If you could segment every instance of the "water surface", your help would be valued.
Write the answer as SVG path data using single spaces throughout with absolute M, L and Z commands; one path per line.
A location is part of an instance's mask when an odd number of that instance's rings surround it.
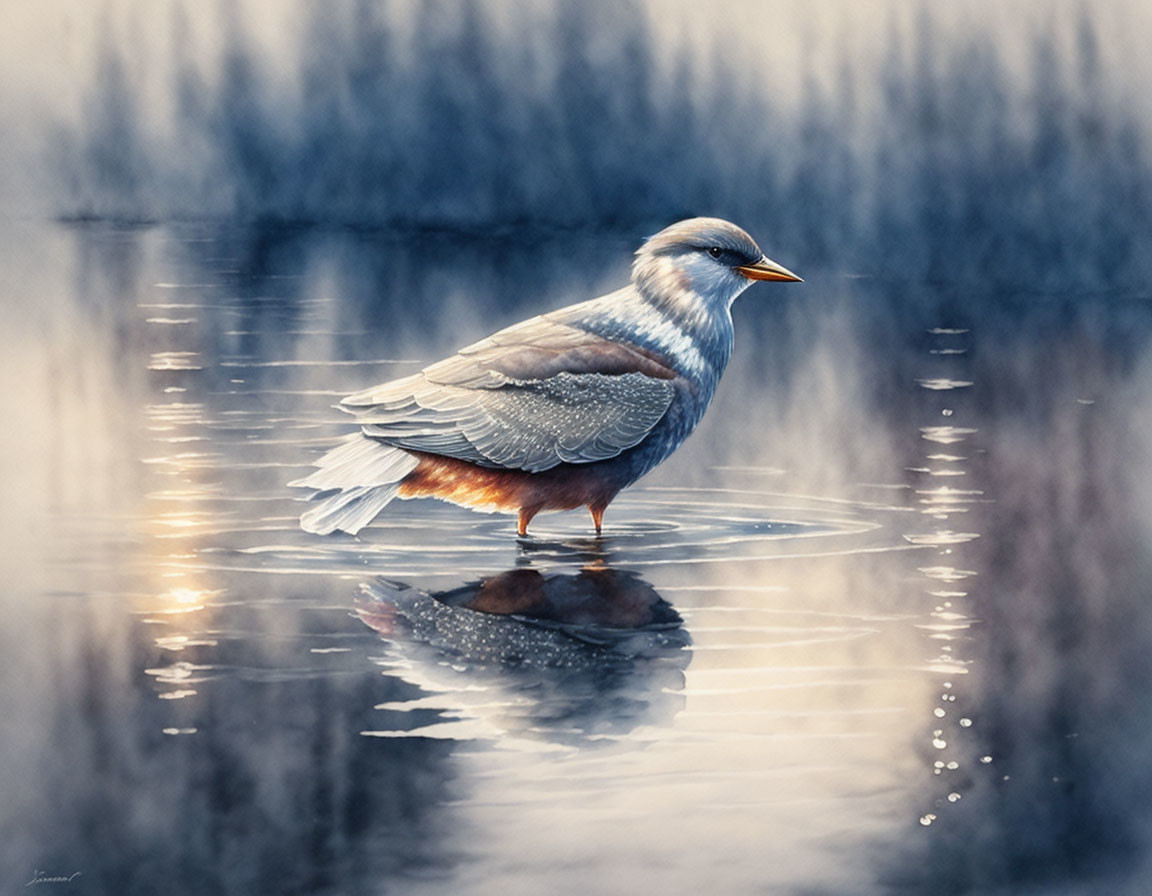
M 37 874 L 72 875 L 75 892 L 313 893 L 764 892 L 1141 892 L 1148 828 L 1149 489 L 1152 310 L 1139 295 L 1013 295 L 976 284 L 895 282 L 806 270 L 803 288 L 756 287 L 738 302 L 735 360 L 699 432 L 674 458 L 612 504 L 600 539 L 583 513 L 542 515 L 519 541 L 512 520 L 425 501 L 398 502 L 357 538 L 308 536 L 295 523 L 302 506 L 285 486 L 348 427 L 331 405 L 342 395 L 411 371 L 498 326 L 620 284 L 633 240 L 536 231 L 494 240 L 451 234 L 186 224 L 134 227 L 8 223 L 3 252 L 5 461 L 2 788 L 3 880 L 18 888 Z

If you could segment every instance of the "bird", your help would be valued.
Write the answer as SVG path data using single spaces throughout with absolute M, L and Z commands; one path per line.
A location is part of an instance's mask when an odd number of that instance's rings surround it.
M 416 373 L 346 396 L 336 407 L 352 415 L 361 428 L 315 462 L 316 470 L 288 486 L 310 489 L 314 505 L 300 516 L 303 530 L 323 536 L 340 530 L 355 535 L 396 498 L 434 497 L 477 510 L 515 513 L 521 538 L 537 512 L 588 507 L 597 536 L 601 534 L 605 510 L 616 495 L 670 456 L 699 423 L 713 396 L 733 349 L 732 302 L 755 281 L 802 282 L 800 277 L 767 257 L 747 232 L 722 218 L 696 217 L 674 223 L 645 240 L 634 255 L 630 284 L 608 294 L 537 316 L 507 327 Z

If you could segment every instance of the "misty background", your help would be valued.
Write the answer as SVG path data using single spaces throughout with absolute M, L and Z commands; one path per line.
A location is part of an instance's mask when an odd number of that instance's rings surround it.
M 23 885 L 33 868 L 85 873 L 94 892 L 148 892 L 160 877 L 185 892 L 539 891 L 578 892 L 613 881 L 747 892 L 1146 893 L 1151 875 L 1152 512 L 1152 7 L 1140 2 L 913 3 L 651 2 L 48 2 L 0 7 L 0 410 L 11 435 L 0 443 L 6 506 L 0 537 L 5 586 L 0 646 L 0 785 L 0 881 Z M 413 627 L 443 611 L 428 597 L 525 566 L 571 574 L 590 549 L 519 551 L 500 521 L 441 506 L 404 505 L 357 542 L 303 537 L 286 483 L 346 428 L 330 406 L 338 396 L 413 370 L 505 324 L 621 286 L 640 240 L 678 218 L 700 214 L 731 218 L 807 282 L 794 288 L 757 287 L 735 305 L 737 350 L 710 412 L 684 449 L 609 510 L 609 570 L 684 625 L 656 656 L 628 656 L 602 681 L 599 654 L 577 651 L 570 677 L 459 665 L 443 683 L 446 627 L 427 642 L 393 636 L 394 611 L 350 617 L 376 573 L 400 580 Z M 507 743 L 426 737 L 429 719 L 483 716 L 485 700 L 500 707 Z M 540 521 L 566 545 L 581 522 L 559 514 Z M 530 739 L 582 744 L 558 760 Z M 380 673 L 381 634 L 404 661 Z M 523 630 L 501 618 L 492 628 L 522 649 Z M 556 796 L 555 778 L 589 785 Z M 493 639 L 464 625 L 466 644 Z
M 1028 290 L 1138 285 L 1150 274 L 1138 237 L 1150 227 L 1148 63 L 1142 48 L 1152 15 L 1141 3 L 964 5 L 964 9 L 901 3 L 846 4 L 722 3 L 706 12 L 689 3 L 349 2 L 338 3 L 138 4 L 6 4 L 2 87 L 7 205 L 69 217 L 141 222 L 203 216 L 385 227 L 454 228 L 476 233 L 517 226 L 634 231 L 702 212 L 730 217 L 785 251 L 800 249 L 807 264 L 900 277 L 992 280 Z

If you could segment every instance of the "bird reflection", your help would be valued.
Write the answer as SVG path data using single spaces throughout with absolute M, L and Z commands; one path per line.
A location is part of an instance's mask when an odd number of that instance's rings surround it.
M 684 670 L 690 661 L 690 639 L 679 613 L 635 572 L 614 569 L 599 558 L 573 571 L 544 571 L 527 565 L 448 590 L 430 593 L 406 583 L 377 579 L 362 586 L 364 597 L 356 606 L 359 618 L 382 635 L 390 646 L 385 663 L 424 693 L 419 699 L 382 707 L 403 714 L 391 734 L 405 732 L 424 736 L 501 737 L 514 736 L 570 741 L 625 734 L 641 724 L 673 717 L 683 705 Z M 411 710 L 437 710 L 440 714 L 434 723 L 414 729 Z

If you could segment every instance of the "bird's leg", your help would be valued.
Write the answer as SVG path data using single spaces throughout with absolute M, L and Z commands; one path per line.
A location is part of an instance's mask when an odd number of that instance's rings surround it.
M 602 525 L 603 515 L 606 508 L 604 506 L 594 505 L 589 505 L 589 509 L 593 520 L 596 534 L 600 535 L 602 531 Z
M 517 534 L 522 537 L 527 535 L 527 528 L 532 519 L 538 511 L 539 507 L 520 507 L 518 514 Z

